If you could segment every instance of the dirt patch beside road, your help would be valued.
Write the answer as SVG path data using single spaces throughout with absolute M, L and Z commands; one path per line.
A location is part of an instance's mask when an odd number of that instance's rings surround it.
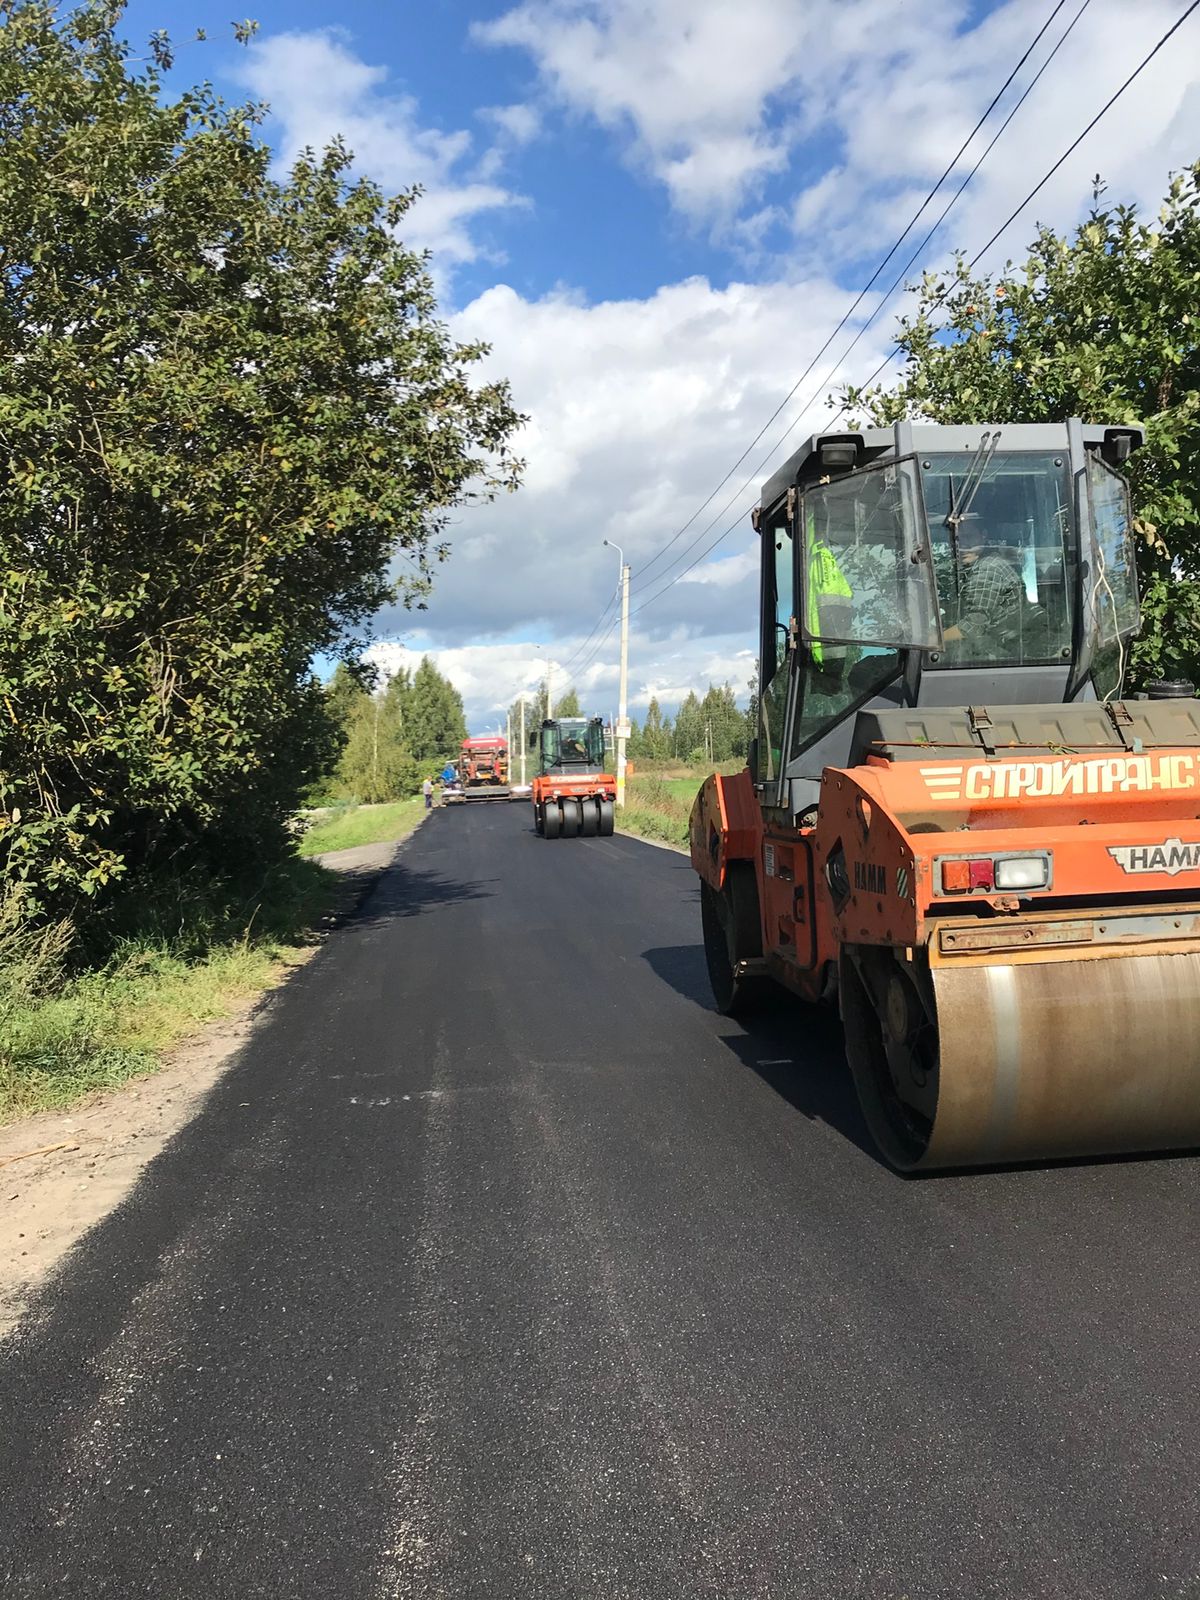
M 249 1032 L 257 999 L 240 1015 L 213 1025 L 197 1038 L 174 1051 L 161 1071 L 62 1113 L 40 1113 L 0 1129 L 0 1338 L 15 1325 L 38 1281 L 79 1238 L 128 1194 L 144 1167 L 189 1119 Z
M 212 1025 L 168 1054 L 161 1069 L 113 1091 L 101 1093 L 65 1112 L 41 1112 L 0 1127 L 0 1339 L 16 1325 L 38 1284 L 61 1257 L 131 1191 L 143 1169 L 192 1117 L 253 1028 L 259 1012 L 270 1005 L 270 995 L 253 997 L 234 1015 Z M 330 928 L 351 912 L 392 860 L 400 846 L 394 841 L 325 855 L 322 864 L 345 875 L 341 893 L 328 921 Z M 318 945 L 281 972 L 281 978 L 316 952 Z

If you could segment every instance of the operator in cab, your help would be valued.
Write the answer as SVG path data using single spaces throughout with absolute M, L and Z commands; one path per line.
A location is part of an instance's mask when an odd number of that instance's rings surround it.
M 1020 567 L 1020 552 L 989 532 L 981 520 L 968 514 L 957 528 L 960 581 L 956 621 L 944 629 L 944 640 L 961 657 L 1005 655 L 1020 636 L 1026 604 L 1025 586 Z

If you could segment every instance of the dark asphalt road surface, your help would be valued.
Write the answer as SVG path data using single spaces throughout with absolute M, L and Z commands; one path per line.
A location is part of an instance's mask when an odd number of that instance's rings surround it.
M 0 1591 L 2 1595 L 227 1600 L 530 1599 L 1056 1597 L 1200 1596 L 1200 1159 L 1156 1159 L 905 1181 L 868 1150 L 830 1019 L 785 1004 L 748 1032 L 708 1008 L 695 884 L 687 859 L 625 839 L 544 843 L 518 805 L 435 813 L 346 927 L 288 985 L 199 1117 L 163 1152 L 127 1203 L 85 1239 L 0 1359 Z

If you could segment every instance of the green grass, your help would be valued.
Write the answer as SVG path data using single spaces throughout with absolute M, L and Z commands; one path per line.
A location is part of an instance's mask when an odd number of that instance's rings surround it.
M 416 797 L 387 804 L 342 808 L 316 822 L 304 835 L 299 845 L 300 855 L 309 856 L 404 838 L 412 831 L 423 812 L 423 797 Z
M 662 780 L 665 787 L 674 802 L 684 806 L 689 813 L 696 796 L 709 774 L 705 773 L 683 778 L 670 778 Z
M 184 882 L 146 903 L 140 928 L 116 936 L 103 960 L 79 966 L 79 944 L 66 924 L 32 931 L 18 922 L 14 902 L 0 903 L 0 1122 L 36 1111 L 69 1106 L 95 1090 L 113 1088 L 156 1069 L 164 1051 L 209 1022 L 230 1015 L 246 1000 L 268 988 L 303 955 L 318 919 L 333 904 L 335 878 L 314 863 L 291 859 L 278 866 L 250 895 L 211 888 L 201 892 Z
M 635 775 L 626 782 L 626 806 L 616 812 L 617 831 L 686 848 L 691 807 L 703 780 L 703 775 L 685 778 L 667 778 L 654 775 Z

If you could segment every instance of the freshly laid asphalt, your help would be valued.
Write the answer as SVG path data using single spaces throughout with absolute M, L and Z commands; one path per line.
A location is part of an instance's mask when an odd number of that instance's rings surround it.
M 875 1159 L 852 1100 L 834 1018 L 783 1003 L 749 1030 L 715 1015 L 707 998 L 695 882 L 686 858 L 626 839 L 544 842 L 519 805 L 439 811 L 404 848 L 353 919 L 291 980 L 200 1114 L 158 1158 L 128 1201 L 85 1238 L 0 1355 L 0 1595 L 210 1600 L 749 1599 L 1200 1596 L 1200 1159 L 1168 1158 L 903 1180 Z

